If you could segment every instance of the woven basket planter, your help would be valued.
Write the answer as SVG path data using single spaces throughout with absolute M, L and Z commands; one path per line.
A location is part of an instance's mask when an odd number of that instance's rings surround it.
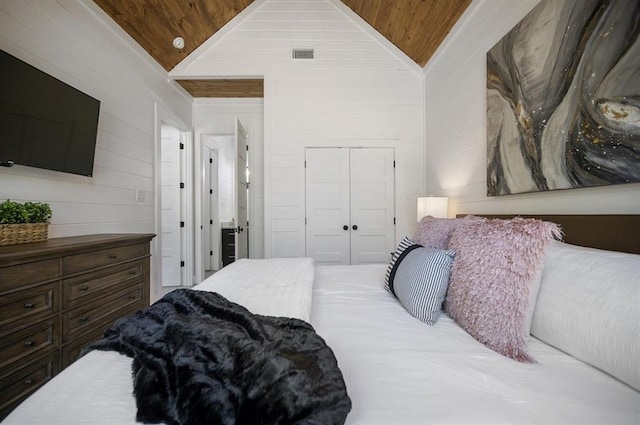
M 49 223 L 28 223 L 26 224 L 0 224 L 0 246 L 12 245 L 35 242 L 44 241 L 48 239 L 48 229 Z

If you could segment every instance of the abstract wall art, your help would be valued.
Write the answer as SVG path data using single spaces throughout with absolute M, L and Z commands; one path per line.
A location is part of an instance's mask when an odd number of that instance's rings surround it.
M 487 53 L 487 192 L 489 196 L 640 182 L 640 0 L 543 0 Z

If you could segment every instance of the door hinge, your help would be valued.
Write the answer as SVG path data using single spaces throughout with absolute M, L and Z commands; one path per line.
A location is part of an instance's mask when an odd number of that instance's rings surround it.
M 213 251 L 210 251 L 209 255 L 212 256 L 213 256 Z
M 185 185 L 182 181 L 180 184 L 180 189 L 184 189 L 185 187 Z
M 393 224 L 396 225 L 396 217 L 394 217 L 393 220 Z
M 396 162 L 394 159 L 393 164 L 393 168 L 396 168 Z
M 185 227 L 185 223 L 184 221 L 180 221 L 180 227 L 183 228 Z
M 307 225 L 307 219 L 305 216 L 305 225 Z
M 213 163 L 213 158 L 209 158 L 209 162 L 210 164 Z
M 307 166 L 307 162 L 305 159 L 304 163 L 304 167 L 306 170 Z
M 179 149 L 182 150 L 184 150 L 185 147 L 183 143 L 180 143 L 179 145 Z
M 213 189 L 210 189 L 210 192 L 208 193 L 213 194 Z
M 249 146 L 248 145 L 244 145 L 246 146 L 246 151 L 249 151 Z
M 185 262 L 184 261 L 180 261 L 180 267 L 184 267 L 185 266 Z
M 210 223 L 208 224 L 213 225 L 213 221 L 214 220 L 210 219 Z

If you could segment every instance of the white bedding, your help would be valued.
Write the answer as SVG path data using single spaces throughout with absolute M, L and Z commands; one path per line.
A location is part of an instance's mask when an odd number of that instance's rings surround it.
M 361 266 L 317 266 L 311 322 L 333 349 L 345 378 L 353 406 L 346 425 L 475 424 L 595 424 L 640 424 L 640 393 L 600 371 L 532 338 L 529 343 L 530 352 L 539 364 L 524 364 L 499 355 L 477 342 L 446 316 L 441 316 L 436 326 L 428 326 L 411 316 L 382 286 L 386 265 L 365 265 Z
M 311 323 L 333 348 L 345 378 L 353 406 L 346 425 L 483 424 L 640 424 L 640 393 L 625 384 L 534 339 L 530 343 L 530 352 L 540 364 L 522 364 L 496 354 L 471 338 L 446 316 L 442 316 L 435 326 L 427 326 L 411 316 L 382 286 L 386 265 L 315 267 L 316 284 L 309 283 L 309 273 L 314 274 L 311 260 L 278 260 L 239 261 L 236 267 L 222 270 L 194 289 L 214 290 L 258 313 L 301 318 L 311 310 Z M 91 352 L 66 369 L 27 400 L 4 421 L 3 425 L 135 424 L 135 402 L 132 395 L 131 359 L 113 352 Z M 314 284 L 311 309 L 305 300 Z
M 297 318 L 309 322 L 312 300 L 312 292 L 314 280 L 314 267 L 312 258 L 276 258 L 268 260 L 260 259 L 253 260 L 241 259 L 222 269 L 192 289 L 217 292 L 231 301 L 241 304 L 252 312 L 256 314 Z

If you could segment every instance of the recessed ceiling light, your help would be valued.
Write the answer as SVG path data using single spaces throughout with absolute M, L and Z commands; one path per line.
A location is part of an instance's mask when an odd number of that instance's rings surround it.
M 173 41 L 173 46 L 177 49 L 183 49 L 185 45 L 184 39 L 181 37 L 176 37 Z

